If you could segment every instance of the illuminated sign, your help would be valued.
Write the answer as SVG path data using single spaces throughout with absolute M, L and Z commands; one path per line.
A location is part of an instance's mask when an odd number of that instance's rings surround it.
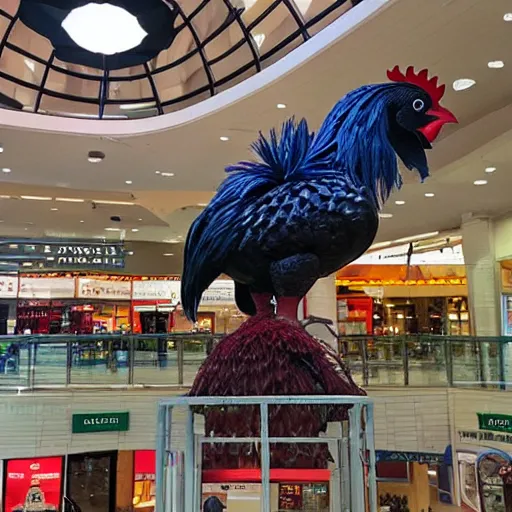
M 479 425 L 479 429 L 487 431 L 501 432 L 512 433 L 512 416 L 508 415 L 499 414 L 481 413 L 477 413 Z
M 95 413 L 73 414 L 72 421 L 72 433 L 90 433 L 114 431 L 129 431 L 129 412 L 103 412 L 101 413 Z
M 109 243 L 95 241 L 48 239 L 41 240 L 25 239 L 1 239 L 0 244 L 0 263 L 5 270 L 14 270 L 27 267 L 35 269 L 91 269 L 112 270 L 125 268 L 125 250 L 122 242 Z

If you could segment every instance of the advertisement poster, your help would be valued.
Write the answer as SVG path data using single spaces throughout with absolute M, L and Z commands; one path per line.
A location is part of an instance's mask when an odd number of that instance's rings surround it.
M 73 298 L 75 294 L 75 282 L 74 278 L 34 278 L 20 277 L 20 287 L 19 298 L 32 299 Z
M 132 298 L 135 300 L 168 300 L 172 303 L 178 303 L 180 300 L 180 292 L 181 282 L 176 280 L 148 280 L 144 281 L 133 281 L 133 287 Z
M 108 299 L 131 300 L 131 283 L 124 281 L 113 281 L 97 279 L 80 278 L 78 282 L 78 297 L 88 299 Z
M 14 460 L 10 460 L 6 463 L 4 512 L 29 512 L 33 511 L 44 512 L 51 512 L 59 510 L 61 501 L 62 475 L 62 457 L 51 457 L 47 458 L 41 458 Z

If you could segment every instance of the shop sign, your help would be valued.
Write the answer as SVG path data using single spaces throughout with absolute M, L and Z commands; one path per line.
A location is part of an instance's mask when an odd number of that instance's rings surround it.
M 467 444 L 477 444 L 485 442 L 491 442 L 507 444 L 512 444 L 512 435 L 503 433 L 502 434 L 485 431 L 458 431 L 459 438 L 459 442 Z
M 79 298 L 92 299 L 106 299 L 131 300 L 131 282 L 83 278 L 79 278 L 77 295 Z
M 54 245 L 44 245 L 43 252 L 46 257 L 47 267 L 81 269 L 93 269 L 98 268 L 106 270 L 124 268 L 125 261 L 124 252 L 124 248 L 122 244 L 78 243 L 69 243 Z M 52 257 L 55 259 L 48 259 Z
M 74 298 L 75 294 L 75 282 L 74 278 L 42 278 L 25 277 L 21 276 L 20 279 L 20 286 L 19 297 L 27 299 L 40 299 L 63 298 Z
M 94 241 L 83 241 L 55 239 L 32 240 L 2 239 L 0 243 L 0 261 L 8 263 L 32 262 L 41 268 L 48 269 L 92 269 L 113 270 L 125 268 L 125 253 L 123 243 L 106 243 Z
M 83 433 L 110 432 L 114 431 L 121 432 L 129 430 L 129 412 L 104 412 L 100 413 L 72 414 L 72 433 L 76 434 Z
M 47 458 L 39 458 L 15 460 L 8 460 L 6 466 L 4 504 L 3 510 L 10 512 L 14 511 L 37 510 L 49 512 L 59 510 L 61 502 L 62 464 L 62 457 L 49 457 Z
M 235 292 L 234 281 L 228 280 L 219 280 L 213 282 L 207 290 L 203 294 L 200 306 L 206 306 L 231 305 L 235 304 Z
M 499 414 L 481 413 L 477 413 L 479 425 L 479 429 L 487 431 L 502 432 L 512 433 L 512 416 L 508 415 Z
M 18 293 L 18 276 L 0 276 L 0 298 L 16 298 Z
M 180 301 L 180 292 L 181 282 L 174 280 L 146 280 L 142 281 L 133 281 L 133 287 L 132 298 L 135 300 L 169 300 L 171 304 L 178 304 Z
M 376 452 L 376 458 L 377 462 L 414 462 L 422 464 L 442 464 L 444 461 L 444 455 L 442 454 L 415 452 L 398 452 L 378 450 Z

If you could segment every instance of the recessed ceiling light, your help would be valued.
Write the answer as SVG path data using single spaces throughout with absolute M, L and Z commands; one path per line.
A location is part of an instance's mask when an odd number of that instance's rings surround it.
M 51 211 L 58 211 L 58 208 L 51 208 Z
M 380 213 L 378 214 L 381 219 L 388 219 L 393 217 L 393 214 L 389 213 Z
M 104 231 L 118 232 L 122 230 L 120 228 L 116 228 L 109 227 L 104 229 L 106 230 Z
M 404 205 L 405 203 L 406 202 L 402 200 L 399 200 L 395 201 L 395 204 L 398 205 Z
M 486 167 L 485 169 L 485 173 L 490 174 L 494 173 L 497 169 L 498 168 L 494 167 L 490 166 L 491 167 Z
M 476 84 L 476 81 L 472 79 L 466 78 L 462 78 L 464 79 L 459 79 L 454 81 L 453 84 L 453 89 L 458 92 L 466 90 L 472 87 Z
M 140 218 L 139 217 L 138 221 L 142 221 L 144 219 Z
M 280 103 L 278 103 L 277 106 L 278 109 L 284 109 L 286 108 L 286 104 Z
M 133 232 L 137 232 L 140 230 L 136 228 L 134 228 L 130 230 Z
M 225 136 L 221 136 L 220 139 L 220 140 L 226 142 L 224 141 L 228 141 L 230 140 L 229 137 Z
M 125 184 L 130 185 L 133 183 L 131 180 L 127 180 L 126 179 Z
M 99 151 L 90 151 L 88 154 L 88 161 L 91 163 L 98 163 L 102 162 L 105 158 L 105 154 L 103 152 Z
M 208 203 L 198 203 L 197 206 L 201 207 L 205 207 L 208 206 Z
M 425 193 L 425 195 L 424 193 L 425 197 L 430 198 L 434 197 L 436 195 L 433 193 Z
M 2 168 L 2 172 L 5 173 L 11 173 L 11 169 L 9 168 Z
M 163 256 L 174 256 L 174 254 L 172 253 L 164 253 Z
M 161 172 L 160 175 L 164 177 L 173 177 L 174 175 L 174 173 L 168 172 Z
M 478 186 L 485 185 L 488 183 L 487 180 L 475 180 L 473 183 Z
M 504 62 L 500 60 L 495 60 L 497 61 L 489 61 L 488 63 L 488 67 L 491 69 L 502 69 L 504 66 Z
M 12 197 L 9 195 L 0 195 L 0 199 L 9 199 Z
M 27 200 L 47 201 L 51 201 L 52 199 L 51 197 L 41 196 L 36 196 L 22 195 L 21 198 Z
M 156 169 L 155 174 L 161 174 L 161 173 L 158 169 L 157 171 Z
M 2 145 L 0 145 L 0 153 L 3 153 L 4 151 L 4 149 Z
M 134 251 L 129 251 L 128 250 L 127 255 L 132 256 L 134 255 Z
M 84 220 L 80 220 L 80 223 L 84 223 L 85 221 Z
M 503 20 L 507 22 L 511 22 L 512 20 L 512 13 L 506 13 L 503 18 Z
M 109 4 L 89 3 L 71 10 L 62 22 L 61 26 L 76 44 L 89 52 L 110 55 L 130 50 L 138 46 L 148 34 L 142 27 L 135 16 L 123 8 Z
M 76 198 L 72 198 L 56 197 L 55 200 L 59 202 L 81 203 L 85 202 L 85 200 L 84 199 Z

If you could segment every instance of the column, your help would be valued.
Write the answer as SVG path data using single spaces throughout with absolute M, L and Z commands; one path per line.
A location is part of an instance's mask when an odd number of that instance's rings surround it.
M 477 336 L 499 336 L 501 331 L 500 324 L 500 295 L 499 274 L 496 262 L 494 232 L 492 221 L 487 218 L 465 217 L 461 226 L 463 250 L 468 286 L 468 295 L 472 333 Z
M 307 295 L 306 302 L 306 316 L 314 316 L 329 319 L 333 322 L 332 327 L 336 333 L 338 332 L 337 319 L 337 305 L 336 282 L 335 274 L 318 280 Z M 308 328 L 308 332 L 322 339 L 332 345 L 338 344 L 328 335 L 327 330 L 324 326 L 315 326 Z M 332 348 L 337 348 L 337 345 Z
M 484 217 L 478 218 L 470 216 L 463 218 L 462 228 L 462 241 L 468 287 L 468 295 L 471 329 L 472 334 L 478 336 L 498 336 L 500 332 L 500 300 L 497 264 L 495 254 L 494 228 L 491 220 Z M 481 378 L 486 381 L 496 380 L 501 372 L 499 358 L 490 358 L 489 343 L 482 343 L 480 347 L 482 366 L 482 373 Z M 474 357 L 471 353 L 471 348 L 468 343 L 465 349 L 464 357 L 466 365 L 475 365 Z M 454 381 L 458 380 L 458 376 L 454 374 Z

